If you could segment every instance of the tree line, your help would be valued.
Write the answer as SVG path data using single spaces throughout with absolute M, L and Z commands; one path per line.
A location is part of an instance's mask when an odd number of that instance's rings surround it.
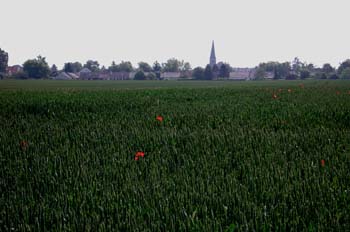
M 350 58 L 344 61 L 336 68 L 330 64 L 326 63 L 321 67 L 316 67 L 310 63 L 302 62 L 296 57 L 292 63 L 288 62 L 281 63 L 277 62 L 260 63 L 255 72 L 254 76 L 256 80 L 260 80 L 266 78 L 267 74 L 271 74 L 274 79 L 285 79 L 289 80 L 302 79 L 350 79 Z
M 113 61 L 110 66 L 106 67 L 100 65 L 98 61 L 94 60 L 89 60 L 83 64 L 79 62 L 68 62 L 63 65 L 62 69 L 59 70 L 55 64 L 50 67 L 47 62 L 45 57 L 39 56 L 33 59 L 30 59 L 24 62 L 22 71 L 14 74 L 10 78 L 24 79 L 31 78 L 36 79 L 43 78 L 47 78 L 58 75 L 58 73 L 62 71 L 70 73 L 78 73 L 84 68 L 88 69 L 92 72 L 136 72 L 134 79 L 138 80 L 155 79 L 160 79 L 161 72 L 180 72 L 182 77 L 203 80 L 210 80 L 222 78 L 229 78 L 231 72 L 236 71 L 227 63 L 219 63 L 213 66 L 199 67 L 192 69 L 190 63 L 173 58 L 169 59 L 164 63 L 160 64 L 157 60 L 151 65 L 146 62 L 139 62 L 135 68 L 130 61 L 122 61 L 118 64 Z M 275 79 L 285 79 L 289 80 L 314 78 L 315 79 L 350 79 L 350 59 L 344 61 L 336 68 L 327 62 L 320 68 L 308 63 L 300 61 L 298 57 L 291 62 L 273 62 L 261 63 L 253 69 L 254 75 L 252 79 L 259 80 L 266 79 L 267 75 Z M 0 48 L 0 78 L 7 77 L 8 58 L 8 54 Z

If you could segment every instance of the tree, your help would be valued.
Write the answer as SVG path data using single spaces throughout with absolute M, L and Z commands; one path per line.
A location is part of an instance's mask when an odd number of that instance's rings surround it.
M 63 68 L 64 72 L 73 73 L 74 72 L 73 65 L 72 63 L 68 62 L 69 63 L 65 63 Z
M 158 61 L 155 61 L 153 65 L 153 71 L 156 72 L 160 72 L 162 68 L 160 64 L 159 65 Z
M 144 72 L 151 72 L 152 70 L 152 68 L 148 63 L 144 62 L 139 62 L 138 65 L 138 67 L 139 65 L 138 70 L 140 70 Z
M 133 67 L 131 63 L 132 62 L 127 61 L 123 61 L 118 65 L 119 67 L 119 71 L 126 72 L 131 72 L 133 71 Z
M 219 74 L 219 68 L 215 63 L 215 66 L 214 64 L 212 68 L 213 78 L 216 78 L 214 79 L 218 78 Z
M 69 63 L 65 63 L 64 66 L 63 70 L 66 72 L 74 73 L 78 73 L 82 68 L 83 67 L 81 63 L 79 62 L 67 62 Z
M 211 66 L 208 64 L 205 69 L 204 72 L 204 79 L 208 80 L 212 80 L 214 76 L 212 70 Z
M 108 70 L 112 72 L 119 72 L 120 70 L 119 71 L 119 66 L 117 65 L 116 64 L 114 60 L 111 65 L 111 66 L 108 67 Z
M 27 60 L 23 65 L 23 69 L 26 74 L 27 72 L 28 77 L 31 78 L 39 79 L 40 78 L 46 78 L 48 77 L 50 73 L 50 69 L 45 59 L 45 57 L 38 56 L 36 59 Z
M 162 67 L 161 66 L 158 62 L 159 61 L 155 61 L 152 68 L 154 69 L 152 70 L 156 73 L 157 79 L 160 79 L 161 73 L 160 75 Z
M 0 78 L 3 74 L 4 76 L 7 71 L 8 63 L 8 53 L 3 50 L 0 47 Z
M 290 63 L 288 62 L 281 63 L 277 62 L 270 62 L 266 63 L 263 63 L 259 64 L 258 69 L 256 74 L 260 75 L 255 77 L 257 78 L 255 79 L 261 79 L 261 76 L 263 73 L 265 77 L 266 72 L 272 72 L 274 75 L 274 79 L 280 79 L 288 77 L 290 73 L 291 67 Z
M 335 71 L 335 69 L 328 63 L 327 63 L 323 65 L 322 70 L 324 73 L 329 74 Z
M 323 70 L 318 70 L 315 74 L 315 78 L 318 79 L 327 79 L 327 75 L 323 72 L 321 71 Z
M 304 67 L 304 64 L 300 61 L 298 57 L 295 57 L 292 63 L 292 64 L 291 68 L 295 75 L 299 76 L 302 68 Z
M 57 76 L 58 72 L 57 66 L 54 64 L 53 64 L 50 69 L 50 76 Z
M 135 74 L 134 79 L 135 80 L 145 80 L 146 78 L 146 77 L 143 71 L 139 71 Z
M 192 74 L 192 78 L 193 77 L 196 79 L 201 80 L 205 79 L 204 73 L 204 69 L 201 67 L 197 67 L 193 70 Z
M 180 61 L 174 58 L 170 58 L 172 59 L 168 59 L 167 62 L 162 64 L 163 68 L 163 71 L 168 72 L 179 72 L 181 67 L 183 66 L 183 61 Z
M 82 67 L 87 68 L 92 72 L 96 72 L 100 70 L 98 61 L 88 60 L 84 66 Z
M 332 73 L 329 75 L 329 79 L 337 79 L 340 77 L 335 73 L 336 72 Z
M 183 63 L 182 61 L 183 64 L 181 68 L 180 67 L 181 71 L 182 71 L 186 72 L 191 71 L 192 68 L 191 67 L 190 63 L 188 62 Z
M 302 69 L 300 72 L 300 77 L 301 79 L 305 79 L 310 77 L 310 71 L 306 70 L 307 69 Z
M 313 72 L 315 68 L 315 66 L 311 63 L 306 65 L 305 64 L 305 69 L 309 71 L 309 72 Z
M 156 80 L 157 78 L 156 74 L 152 72 L 150 72 L 148 73 L 146 78 L 149 80 Z
M 266 72 L 264 68 L 259 65 L 259 66 L 256 70 L 255 74 L 254 75 L 254 79 L 257 80 L 264 80 L 265 76 L 266 76 Z
M 339 65 L 341 66 L 339 66 L 337 71 L 339 75 L 341 75 L 344 69 L 345 70 L 346 68 L 350 68 L 350 59 L 348 59 L 346 60 Z
M 75 62 L 74 61 L 73 66 L 74 73 L 77 73 L 81 71 L 83 67 L 83 65 L 79 62 Z
M 229 64 L 223 64 L 220 66 L 219 73 L 219 77 L 228 78 L 229 78 L 230 73 L 230 69 L 231 69 Z
M 286 78 L 290 73 L 291 67 L 289 62 L 280 63 L 276 62 L 274 68 L 274 79 L 279 79 Z
M 350 79 L 350 67 L 348 67 L 344 69 L 343 70 L 340 76 L 341 79 Z

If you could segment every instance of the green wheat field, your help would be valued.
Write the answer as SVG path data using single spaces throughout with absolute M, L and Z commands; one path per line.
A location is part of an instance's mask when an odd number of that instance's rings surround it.
M 210 82 L 176 81 L 0 81 L 0 231 L 350 231 L 350 81 L 286 81 L 240 82 L 216 81 Z M 135 156 L 142 151 L 144 157 Z

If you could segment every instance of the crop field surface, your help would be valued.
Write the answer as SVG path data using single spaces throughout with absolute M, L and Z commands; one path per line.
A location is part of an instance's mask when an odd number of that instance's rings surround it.
M 350 81 L 286 81 L 240 82 L 215 81 L 211 82 L 181 81 L 0 81 L 0 231 L 350 231 Z

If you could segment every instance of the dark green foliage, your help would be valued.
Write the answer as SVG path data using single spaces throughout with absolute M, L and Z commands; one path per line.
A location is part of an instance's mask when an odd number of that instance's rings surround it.
M 350 79 L 350 67 L 347 68 L 346 68 L 342 71 L 341 76 L 340 74 L 341 79 Z
M 335 70 L 329 63 L 327 63 L 323 65 L 322 70 L 322 71 L 328 75 L 329 74 L 333 73 Z
M 157 61 L 155 61 L 152 68 L 153 68 L 153 70 L 156 74 L 156 78 L 159 79 L 161 78 L 161 70 L 162 68 L 159 62 Z
M 228 64 L 222 64 L 220 67 L 219 73 L 219 77 L 228 78 L 230 74 L 230 65 Z
M 146 76 L 143 71 L 138 71 L 135 75 L 134 80 L 145 80 L 146 78 Z
M 153 70 L 156 72 L 160 72 L 161 70 L 161 66 L 159 62 L 157 61 L 155 61 L 153 65 Z
M 118 65 L 119 67 L 119 71 L 124 72 L 131 72 L 133 71 L 133 67 L 131 63 L 132 62 L 127 61 L 123 61 Z
M 350 59 L 348 59 L 346 60 L 339 65 L 341 66 L 339 66 L 337 71 L 340 76 L 341 74 L 342 73 L 344 69 L 349 68 L 350 68 Z
M 258 71 L 256 75 L 257 79 L 262 79 L 261 75 L 267 72 L 272 72 L 274 75 L 274 79 L 283 79 L 287 77 L 290 73 L 291 69 L 290 63 L 288 62 L 281 63 L 277 62 L 270 62 L 266 63 L 263 63 L 259 64 L 258 69 L 259 73 Z
M 53 76 L 54 77 L 58 75 L 58 70 L 56 65 L 54 64 L 53 64 L 50 69 L 50 76 Z
M 194 69 L 192 73 L 193 78 L 199 80 L 204 80 L 205 78 L 204 73 L 204 69 L 201 67 L 198 67 L 194 68 Z
M 69 63 L 65 63 L 64 66 L 63 70 L 66 72 L 71 73 L 78 73 L 83 67 L 81 63 L 79 62 L 67 62 Z M 89 63 L 85 65 L 87 67 L 88 66 L 90 67 L 93 66 L 92 61 L 89 61 L 91 62 L 87 62 Z M 91 69 L 89 68 L 90 70 L 91 72 Z
M 162 71 L 167 72 L 179 72 L 184 63 L 183 61 L 178 60 L 175 58 L 170 58 L 172 59 L 168 59 L 167 62 L 162 64 L 163 68 L 162 66 Z
M 315 74 L 315 78 L 318 79 L 327 79 L 327 77 L 326 73 L 325 73 L 320 70 L 321 71 L 317 71 Z
M 350 231 L 350 155 L 350 97 L 347 93 L 350 89 L 350 83 L 346 81 L 303 82 L 304 88 L 299 88 L 300 81 L 234 83 L 225 81 L 215 82 L 186 81 L 182 82 L 151 81 L 107 82 L 1 81 L 0 90 L 0 231 Z M 133 157 L 137 151 L 145 151 L 145 157 L 136 162 Z M 165 120 L 161 123 L 154 119 L 160 114 Z M 278 99 L 272 99 L 272 93 L 278 93 Z M 325 166 L 321 166 L 321 160 L 325 160 Z
M 336 73 L 332 73 L 330 74 L 329 75 L 329 79 L 334 79 L 332 80 L 339 79 L 339 77 Z
M 217 64 L 213 65 L 212 70 L 211 68 L 212 72 L 213 78 L 216 78 L 214 79 L 218 78 L 219 74 L 219 69 L 217 65 L 215 65 Z
M 288 74 L 288 77 L 287 75 L 286 80 L 294 80 L 298 79 L 298 76 L 295 74 Z
M 138 70 L 145 72 L 150 72 L 152 71 L 152 67 L 146 62 L 139 62 L 138 65 L 138 67 L 139 65 Z
M 36 59 L 28 60 L 23 64 L 23 70 L 27 75 L 30 78 L 38 79 L 43 78 L 48 78 L 50 73 L 50 68 L 47 63 L 45 59 L 45 57 L 38 56 Z
M 8 63 L 8 53 L 3 50 L 0 47 L 0 76 L 5 75 L 7 71 Z
M 84 66 L 82 67 L 87 68 L 92 72 L 96 72 L 100 71 L 99 65 L 98 61 L 88 60 Z
M 112 72 L 119 72 L 120 70 L 119 71 L 119 66 L 117 65 L 116 64 L 114 60 L 111 65 L 111 66 L 108 67 L 108 70 Z
M 113 61 L 110 67 L 108 67 L 108 70 L 114 72 L 131 72 L 133 71 L 133 67 L 131 62 L 127 61 L 123 61 L 119 64 L 118 65 Z
M 263 80 L 265 78 L 266 74 L 265 68 L 264 68 L 260 66 L 256 69 L 256 71 L 254 75 L 254 79 L 257 80 Z
M 17 79 L 21 80 L 28 79 L 28 74 L 26 72 L 22 71 L 15 73 L 10 77 L 13 79 Z
M 149 72 L 146 77 L 147 80 L 156 80 L 157 78 L 156 74 L 152 72 Z
M 211 80 L 215 77 L 214 76 L 212 69 L 210 65 L 207 65 L 204 71 L 204 79 L 207 80 Z
M 309 71 L 305 69 L 304 69 L 300 71 L 300 79 L 305 79 L 310 77 L 310 71 Z

